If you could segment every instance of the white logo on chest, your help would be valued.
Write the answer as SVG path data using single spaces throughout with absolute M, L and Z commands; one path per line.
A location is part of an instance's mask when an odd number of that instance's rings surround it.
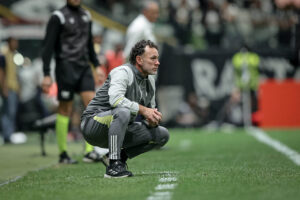
M 83 14 L 82 19 L 84 22 L 88 22 L 89 20 L 88 16 L 84 15 Z
M 75 19 L 74 18 L 70 18 L 69 20 L 70 24 L 74 24 L 75 23 Z

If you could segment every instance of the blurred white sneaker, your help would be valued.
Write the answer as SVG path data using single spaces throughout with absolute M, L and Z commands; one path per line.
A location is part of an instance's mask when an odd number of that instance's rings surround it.
M 22 132 L 15 132 L 17 133 L 13 133 L 10 138 L 11 142 L 14 144 L 21 144 L 26 143 L 27 139 L 27 136 Z

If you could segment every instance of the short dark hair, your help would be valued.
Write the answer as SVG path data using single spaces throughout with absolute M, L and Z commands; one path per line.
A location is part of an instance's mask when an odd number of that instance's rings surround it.
M 153 3 L 157 4 L 158 6 L 158 2 L 155 0 L 143 0 L 145 1 L 141 1 L 141 9 L 142 11 L 145 10 L 149 9 L 149 5 Z
M 151 48 L 156 48 L 158 51 L 158 49 L 157 45 L 153 42 L 149 40 L 142 40 L 138 42 L 137 42 L 131 50 L 129 58 L 129 62 L 133 65 L 137 64 L 136 63 L 136 57 L 142 55 L 145 51 L 145 47 L 148 46 Z
M 13 42 L 11 41 L 18 40 L 14 37 L 10 36 L 6 39 L 7 43 Z

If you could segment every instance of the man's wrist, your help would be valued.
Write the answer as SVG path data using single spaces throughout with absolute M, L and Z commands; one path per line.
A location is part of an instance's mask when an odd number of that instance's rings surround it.
M 145 113 L 145 109 L 147 108 L 139 104 L 139 109 L 138 113 L 142 115 Z

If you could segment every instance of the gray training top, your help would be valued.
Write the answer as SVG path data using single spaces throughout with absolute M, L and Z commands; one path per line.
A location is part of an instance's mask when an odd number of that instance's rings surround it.
M 125 64 L 120 66 L 113 69 L 110 73 L 107 79 L 103 85 L 96 93 L 95 97 L 91 101 L 82 115 L 82 120 L 87 117 L 89 117 L 102 112 L 110 110 L 116 107 L 128 108 L 133 116 L 131 122 L 135 118 L 139 110 L 139 104 L 148 107 L 155 108 L 155 81 L 153 76 L 149 75 L 148 77 L 144 78 L 141 74 L 136 67 L 130 64 Z

